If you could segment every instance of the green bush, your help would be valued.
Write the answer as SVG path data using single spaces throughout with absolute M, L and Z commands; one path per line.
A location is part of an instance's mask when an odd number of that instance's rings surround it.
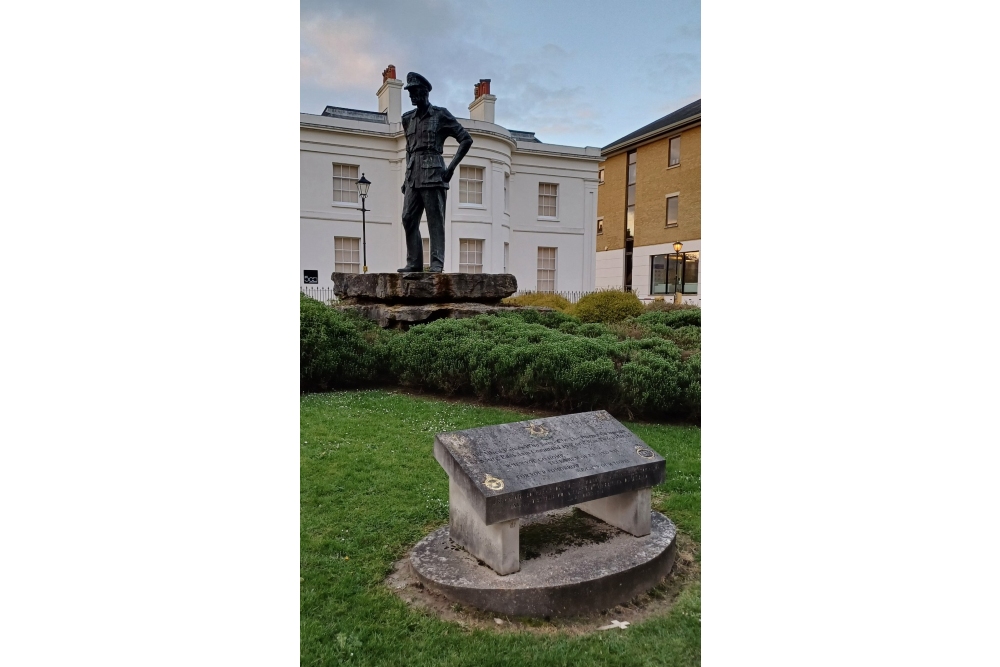
M 660 299 L 658 300 L 654 299 L 654 300 L 645 304 L 644 308 L 646 312 L 666 312 L 680 310 L 698 309 L 699 306 L 688 304 L 674 304 L 672 300 Z
M 392 372 L 400 383 L 448 393 L 474 394 L 482 399 L 554 407 L 564 410 L 606 409 L 617 414 L 652 417 L 696 417 L 700 400 L 700 386 L 692 385 L 698 374 L 673 343 L 658 337 L 620 340 L 602 325 L 565 322 L 556 329 L 528 323 L 515 317 L 482 316 L 463 320 L 443 320 L 415 327 L 389 341 Z M 575 328 L 580 336 L 561 330 Z
M 553 308 L 562 312 L 569 312 L 573 309 L 573 305 L 565 298 L 559 295 L 551 293 L 543 293 L 539 292 L 526 294 L 514 297 L 509 297 L 503 300 L 503 305 L 522 306 L 533 306 Z
M 306 391 L 318 391 L 336 388 L 356 387 L 385 381 L 388 368 L 386 340 L 392 337 L 391 333 L 382 330 L 374 324 L 359 317 L 343 313 L 301 293 L 300 298 L 300 389 Z
M 688 326 L 696 326 L 700 327 L 700 308 L 696 309 L 688 309 L 668 311 L 659 311 L 647 312 L 635 318 L 635 323 L 644 326 L 656 325 L 674 328 Z
M 610 323 L 619 322 L 631 317 L 635 317 L 644 314 L 644 309 L 642 303 L 634 293 L 615 290 L 602 290 L 583 296 L 576 305 L 574 315 L 584 322 L 597 322 Z
M 559 329 L 563 324 L 570 323 L 579 324 L 579 320 L 573 316 L 557 311 L 547 312 L 528 308 L 530 309 L 505 312 L 501 311 L 496 314 L 497 317 L 506 318 L 511 318 L 532 324 L 539 324 L 548 328 L 552 328 Z
M 668 327 L 660 325 L 652 325 L 644 328 L 648 335 L 653 335 L 661 337 L 672 342 L 682 349 L 700 351 L 700 326 L 692 326 Z

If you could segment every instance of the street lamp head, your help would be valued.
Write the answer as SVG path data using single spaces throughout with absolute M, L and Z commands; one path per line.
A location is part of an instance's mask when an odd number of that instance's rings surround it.
M 371 182 L 366 179 L 363 172 L 360 179 L 357 182 L 357 187 L 359 195 L 363 198 L 367 197 L 368 192 Z
M 683 245 L 682 243 L 678 241 L 673 243 L 673 247 L 676 253 L 680 253 L 681 249 L 682 249 Z

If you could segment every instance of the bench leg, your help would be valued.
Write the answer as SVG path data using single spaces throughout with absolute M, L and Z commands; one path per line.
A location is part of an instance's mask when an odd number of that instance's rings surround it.
M 510 574 L 519 571 L 519 519 L 508 520 L 491 525 L 486 525 L 475 512 L 461 489 L 453 480 L 449 479 L 450 538 L 477 558 L 485 563 L 499 575 Z
M 651 534 L 651 488 L 644 488 L 578 504 L 579 509 L 607 523 L 633 535 L 639 537 Z

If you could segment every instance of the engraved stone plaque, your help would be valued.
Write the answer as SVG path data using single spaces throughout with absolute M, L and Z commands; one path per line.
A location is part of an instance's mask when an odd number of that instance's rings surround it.
M 471 510 L 487 526 L 520 517 L 649 488 L 663 482 L 665 475 L 665 460 L 604 410 L 437 434 L 434 445 L 434 456 L 462 492 Z

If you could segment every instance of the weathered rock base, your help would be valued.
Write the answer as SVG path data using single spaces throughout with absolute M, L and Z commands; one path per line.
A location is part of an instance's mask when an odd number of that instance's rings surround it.
M 520 521 L 520 571 L 500 576 L 451 539 L 449 526 L 432 533 L 416 545 L 410 554 L 410 564 L 419 581 L 429 588 L 460 604 L 500 614 L 541 617 L 574 616 L 605 610 L 630 600 L 654 587 L 670 572 L 677 554 L 676 527 L 662 514 L 651 512 L 651 532 L 643 537 L 635 537 L 582 512 L 567 508 L 525 518 Z
M 491 305 L 472 302 L 452 303 L 403 304 L 357 303 L 342 305 L 334 305 L 337 309 L 356 312 L 364 317 L 377 323 L 380 327 L 406 329 L 414 325 L 449 318 L 457 319 L 504 312 L 514 312 L 522 310 L 535 310 L 545 312 L 552 312 L 553 308 Z
M 397 304 L 472 302 L 495 304 L 517 292 L 516 278 L 511 274 L 432 273 L 426 272 L 402 273 L 372 273 L 358 274 L 334 272 L 331 276 L 335 293 L 339 299 L 356 299 L 366 301 Z

